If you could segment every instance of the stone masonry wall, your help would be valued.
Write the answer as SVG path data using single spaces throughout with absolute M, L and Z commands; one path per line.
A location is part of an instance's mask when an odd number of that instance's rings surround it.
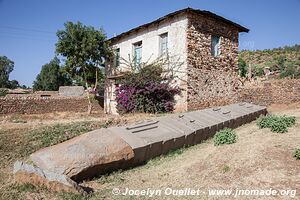
M 15 97 L 10 96 L 6 97 L 0 97 L 0 114 L 40 114 L 56 112 L 87 112 L 88 101 L 86 97 L 75 97 L 65 98 L 53 97 L 49 98 L 37 97 L 33 97 L 29 95 L 26 98 L 26 95 L 19 95 Z M 95 99 L 92 105 L 92 112 L 102 112 L 103 109 Z
M 273 80 L 267 81 L 257 84 L 248 86 L 243 88 L 240 92 L 240 98 L 239 96 L 240 101 L 243 101 L 252 102 L 259 105 L 283 104 L 288 104 L 298 102 L 300 102 L 300 80 L 298 79 L 281 79 L 279 80 Z
M 219 106 L 232 103 L 237 101 L 237 93 L 240 87 L 240 83 L 237 72 L 238 60 L 238 30 L 234 27 L 218 20 L 197 14 L 188 14 L 187 44 L 188 82 L 188 95 L 187 99 L 188 105 L 188 110 L 199 109 L 212 106 Z M 211 55 L 211 39 L 212 35 L 220 36 L 220 56 L 216 57 Z

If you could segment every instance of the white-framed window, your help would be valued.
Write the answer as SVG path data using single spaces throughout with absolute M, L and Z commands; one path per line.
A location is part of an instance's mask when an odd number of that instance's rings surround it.
M 116 67 L 120 66 L 120 48 L 118 48 L 114 50 L 114 66 Z
M 137 70 L 141 67 L 140 66 L 142 59 L 142 41 L 140 41 L 138 42 L 133 44 L 133 59 L 136 70 Z
M 159 36 L 159 54 L 162 55 L 167 54 L 168 52 L 168 33 L 164 33 L 160 35 Z
M 218 36 L 212 35 L 211 38 L 211 52 L 212 56 L 216 57 L 220 55 L 220 37 Z

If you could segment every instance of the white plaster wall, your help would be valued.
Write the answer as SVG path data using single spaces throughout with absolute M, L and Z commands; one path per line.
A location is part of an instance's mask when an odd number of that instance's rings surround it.
M 168 33 L 168 52 L 171 58 L 177 61 L 177 63 L 181 63 L 180 66 L 180 72 L 177 73 L 178 79 L 173 83 L 184 89 L 181 96 L 176 96 L 176 102 L 175 111 L 187 111 L 187 96 L 186 91 L 187 83 L 186 85 L 187 77 L 186 71 L 187 69 L 187 32 L 188 20 L 185 14 L 180 16 L 177 16 L 146 28 L 140 30 L 127 36 L 125 36 L 112 44 L 113 48 L 120 48 L 121 63 L 119 67 L 118 71 L 125 71 L 129 69 L 128 65 L 124 64 L 124 60 L 128 61 L 130 56 L 131 60 L 133 56 L 133 44 L 137 42 L 142 41 L 142 62 L 151 62 L 159 57 L 159 36 L 164 33 Z M 114 99 L 109 97 L 105 102 L 109 104 L 110 102 L 114 103 Z
M 120 48 L 120 57 L 126 60 L 129 60 L 129 54 L 132 60 L 133 52 L 133 44 L 137 42 L 142 41 L 142 62 L 152 61 L 156 59 L 159 55 L 159 35 L 168 32 L 168 44 L 169 54 L 181 56 L 184 61 L 186 57 L 186 40 L 187 20 L 187 16 L 181 15 L 183 16 L 178 16 L 163 22 L 159 24 L 152 25 L 152 26 L 146 29 L 141 30 L 124 37 L 118 41 L 113 43 L 112 46 L 115 48 Z M 125 66 L 121 64 L 120 68 L 124 68 Z

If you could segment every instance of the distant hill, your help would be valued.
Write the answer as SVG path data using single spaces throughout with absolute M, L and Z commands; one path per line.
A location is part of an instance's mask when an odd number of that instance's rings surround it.
M 257 72 L 262 72 L 264 68 L 269 68 L 271 72 L 280 74 L 280 78 L 281 77 L 291 76 L 292 78 L 296 77 L 300 77 L 300 45 L 297 44 L 293 46 L 288 46 L 271 49 L 261 50 L 257 50 L 253 51 L 245 50 L 240 51 L 239 58 L 246 62 L 247 66 L 251 65 L 255 70 Z M 261 73 L 257 73 L 261 75 Z

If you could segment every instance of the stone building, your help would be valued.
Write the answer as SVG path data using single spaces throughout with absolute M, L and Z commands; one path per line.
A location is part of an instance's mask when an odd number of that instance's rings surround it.
M 240 87 L 240 83 L 237 71 L 238 61 L 238 42 L 239 32 L 248 32 L 248 29 L 240 25 L 208 11 L 196 10 L 191 8 L 187 8 L 169 14 L 154 21 L 135 28 L 114 37 L 109 40 L 115 52 L 115 57 L 113 61 L 105 67 L 107 76 L 105 93 L 104 108 L 106 113 L 116 113 L 115 90 L 115 85 L 116 79 L 125 71 L 129 69 L 125 62 L 133 59 L 136 65 L 142 62 L 150 62 L 167 53 L 169 58 L 175 60 L 180 64 L 180 70 L 177 70 L 177 79 L 174 84 L 177 84 L 182 90 L 182 94 L 176 97 L 175 111 L 184 111 L 197 109 L 212 106 L 228 104 L 237 101 L 237 93 Z

